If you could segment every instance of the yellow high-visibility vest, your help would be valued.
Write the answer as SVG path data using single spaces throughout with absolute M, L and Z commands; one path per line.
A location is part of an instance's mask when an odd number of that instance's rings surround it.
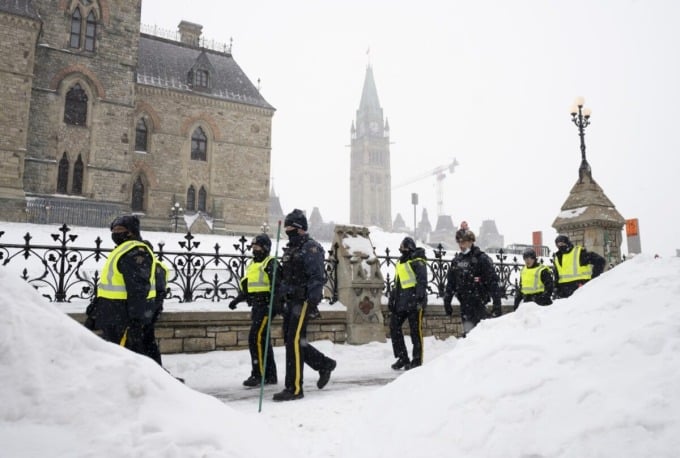
M 521 271 L 520 276 L 521 290 L 522 294 L 527 295 L 541 293 L 545 291 L 545 286 L 541 278 L 541 272 L 549 268 L 544 265 L 540 265 L 535 268 L 528 268 L 524 266 Z
M 398 261 L 396 265 L 395 272 L 395 282 L 399 281 L 402 289 L 407 289 L 415 287 L 417 282 L 415 274 L 411 266 L 411 263 L 416 260 L 424 260 L 421 258 L 417 258 L 415 259 L 411 259 L 405 262 Z
M 592 267 L 590 264 L 583 266 L 580 265 L 580 255 L 582 250 L 582 246 L 576 246 L 571 252 L 562 254 L 561 263 L 557 257 L 555 259 L 555 264 L 558 276 L 558 283 L 566 283 L 579 280 L 590 280 L 592 277 Z
M 118 262 L 122 256 L 131 250 L 140 247 L 145 248 L 151 254 L 152 260 L 156 258 L 147 245 L 140 241 L 133 240 L 129 240 L 117 246 L 109 255 L 103 267 L 101 279 L 97 289 L 97 297 L 111 299 L 124 300 L 128 298 L 124 278 L 118 267 Z M 150 287 L 146 299 L 154 299 L 156 296 L 155 281 L 155 275 L 152 271 L 149 279 Z M 154 263 L 152 262 L 152 269 Z
M 244 280 L 247 280 L 247 285 L 248 293 L 266 292 L 270 291 L 271 286 L 269 276 L 266 272 L 265 269 L 272 257 L 268 256 L 261 262 L 251 262 L 247 268 L 246 275 L 242 278 L 241 283 L 242 285 Z

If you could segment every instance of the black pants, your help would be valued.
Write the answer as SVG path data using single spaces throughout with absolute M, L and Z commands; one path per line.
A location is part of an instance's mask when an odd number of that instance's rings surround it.
M 123 346 L 132 351 L 149 357 L 161 365 L 161 359 L 160 352 L 155 339 L 155 328 L 154 324 L 143 325 L 140 323 L 130 325 L 114 324 L 102 328 L 102 337 L 108 341 Z
M 260 378 L 263 374 L 265 350 L 267 353 L 266 370 L 264 370 L 264 377 L 268 380 L 277 380 L 277 371 L 271 339 L 266 343 L 267 324 L 269 319 L 267 306 L 256 305 L 252 307 L 251 316 L 251 326 L 248 339 L 249 343 L 249 349 L 251 357 L 252 369 L 251 375 Z
M 413 311 L 406 313 L 392 313 L 390 319 L 390 333 L 394 356 L 400 359 L 408 359 L 408 352 L 405 343 L 402 328 L 403 324 L 407 319 L 409 323 L 410 333 L 413 349 L 412 353 L 413 357 L 412 360 L 422 364 L 424 355 L 422 323 L 423 319 L 423 309 Z
M 308 342 L 306 338 L 306 328 L 308 319 L 307 315 L 308 311 L 308 305 L 306 302 L 302 304 L 288 304 L 288 309 L 284 319 L 284 331 L 286 351 L 286 365 L 285 388 L 295 394 L 300 394 L 303 390 L 303 379 L 304 363 L 308 364 L 313 369 L 319 371 L 327 368 L 332 364 L 333 360 L 327 357 Z

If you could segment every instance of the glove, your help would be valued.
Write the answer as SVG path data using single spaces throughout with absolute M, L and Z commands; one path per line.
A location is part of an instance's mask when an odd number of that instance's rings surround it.
M 307 312 L 307 316 L 309 320 L 320 318 L 321 316 L 317 305 L 308 304 Z
M 238 300 L 237 302 L 236 299 L 233 299 L 228 305 L 229 309 L 234 310 L 236 309 L 236 305 L 238 304 Z
M 445 303 L 444 306 L 445 311 L 446 315 L 451 316 L 453 312 L 453 309 L 450 303 Z
M 494 301 L 494 303 L 492 307 L 492 316 L 497 317 L 501 316 L 502 314 L 502 310 L 500 301 Z

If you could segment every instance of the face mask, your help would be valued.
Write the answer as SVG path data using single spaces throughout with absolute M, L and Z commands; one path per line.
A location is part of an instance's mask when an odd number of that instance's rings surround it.
M 292 230 L 287 230 L 285 231 L 288 238 L 291 239 L 295 238 L 299 236 L 298 231 L 297 229 L 290 229 Z
M 410 250 L 404 250 L 400 249 L 401 256 L 406 257 L 410 254 Z
M 469 247 L 467 248 L 463 250 L 462 249 L 462 254 L 468 254 L 471 250 L 471 248 Z
M 266 258 L 266 254 L 265 252 L 261 250 L 256 250 L 258 251 L 253 251 L 253 258 L 255 262 L 261 262 Z
M 563 253 L 565 253 L 569 251 L 569 246 L 567 245 L 563 246 L 559 246 L 558 248 L 558 252 Z
M 110 234 L 113 241 L 116 245 L 119 245 L 123 243 L 127 240 L 128 240 L 129 233 L 127 232 L 114 232 Z

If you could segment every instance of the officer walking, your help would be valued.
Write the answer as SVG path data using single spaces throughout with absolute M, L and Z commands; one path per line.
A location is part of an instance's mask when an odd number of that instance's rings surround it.
M 588 251 L 583 247 L 579 245 L 575 246 L 566 235 L 558 235 L 555 240 L 558 251 L 553 256 L 556 285 L 555 293 L 557 298 L 566 298 L 572 295 L 574 291 L 592 279 L 600 275 L 604 270 L 606 262 L 604 258 L 596 253 Z
M 539 305 L 546 306 L 552 304 L 551 298 L 553 291 L 554 283 L 551 269 L 547 266 L 538 263 L 535 250 L 531 248 L 527 248 L 523 253 L 523 258 L 525 263 L 520 272 L 520 287 L 515 296 L 514 309 L 516 310 L 521 302 L 534 302 Z
M 247 387 L 255 387 L 261 384 L 263 375 L 265 384 L 277 384 L 277 371 L 271 339 L 265 343 L 269 317 L 269 309 L 272 287 L 276 293 L 279 289 L 281 272 L 278 261 L 275 257 L 270 256 L 271 240 L 267 234 L 263 233 L 258 235 L 252 240 L 251 249 L 254 257 L 247 267 L 245 276 L 241 280 L 239 294 L 229 304 L 229 308 L 234 310 L 239 302 L 246 300 L 251 309 L 251 326 L 248 339 L 252 366 L 251 374 L 242 384 Z M 276 305 L 277 301 L 275 297 L 271 318 L 276 314 Z M 265 368 L 265 355 L 267 355 Z M 278 274 L 274 274 L 275 268 Z
M 140 234 L 140 221 L 135 215 L 125 215 L 116 218 L 111 224 L 111 236 L 116 246 L 109 255 L 103 267 L 95 301 L 88 311 L 88 315 L 94 322 L 94 329 L 102 329 L 102 336 L 105 340 L 116 343 L 140 354 L 149 355 L 150 351 L 146 348 L 144 336 L 152 322 L 154 316 L 156 291 L 154 268 L 154 255 L 150 248 L 142 241 Z
M 501 293 L 499 285 L 499 278 L 495 271 L 492 259 L 478 247 L 474 245 L 476 239 L 474 233 L 469 230 L 461 229 L 456 232 L 456 237 L 460 250 L 453 259 L 447 275 L 447 281 L 444 299 L 444 307 L 447 315 L 452 315 L 453 311 L 451 304 L 454 294 L 460 303 L 464 336 L 483 319 L 488 317 L 486 305 L 491 299 L 493 304 L 492 313 L 494 317 L 502 315 L 501 304 Z
M 306 217 L 301 210 L 295 209 L 285 217 L 284 228 L 289 240 L 282 259 L 282 278 L 281 291 L 285 300 L 283 317 L 285 322 L 283 328 L 286 351 L 286 364 L 285 389 L 273 396 L 273 401 L 283 401 L 296 400 L 303 397 L 303 377 L 304 363 L 320 373 L 317 386 L 320 390 L 327 384 L 336 365 L 336 361 L 326 356 L 307 342 L 306 330 L 308 319 L 320 316 L 317 307 L 321 300 L 325 281 L 324 268 L 324 251 L 320 244 L 311 238 L 306 232 L 308 227 Z
M 423 316 L 427 303 L 427 271 L 424 248 L 416 248 L 416 242 L 410 237 L 405 237 L 401 243 L 399 249 L 401 255 L 396 265 L 395 272 L 394 286 L 388 306 L 391 313 L 390 320 L 390 333 L 394 356 L 398 359 L 391 367 L 395 370 L 415 368 L 421 365 L 423 361 Z M 408 319 L 412 344 L 412 360 L 409 360 L 403 334 L 402 325 Z

